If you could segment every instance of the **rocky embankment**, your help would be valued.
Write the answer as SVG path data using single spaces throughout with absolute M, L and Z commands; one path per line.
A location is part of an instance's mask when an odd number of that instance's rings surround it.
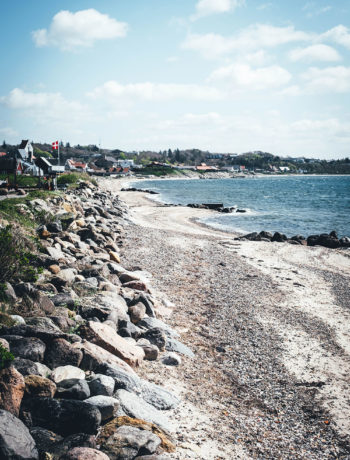
M 166 412 L 180 404 L 178 397 L 165 389 L 137 375 L 137 370 L 144 360 L 157 361 L 159 366 L 176 366 L 184 359 L 193 357 L 192 351 L 180 341 L 178 333 L 156 317 L 167 305 L 166 298 L 151 288 L 145 274 L 136 267 L 124 267 L 119 256 L 123 240 L 126 210 L 125 205 L 114 195 L 86 182 L 82 182 L 76 190 L 44 200 L 35 200 L 20 209 L 30 214 L 32 206 L 52 217 L 47 225 L 37 228 L 42 250 L 38 257 L 44 270 L 36 283 L 7 284 L 6 295 L 17 314 L 11 316 L 12 324 L 0 325 L 0 341 L 2 353 L 5 348 L 13 354 L 14 360 L 1 363 L 0 378 L 0 458 L 13 459 L 155 459 L 169 458 L 166 453 L 174 451 L 173 426 Z

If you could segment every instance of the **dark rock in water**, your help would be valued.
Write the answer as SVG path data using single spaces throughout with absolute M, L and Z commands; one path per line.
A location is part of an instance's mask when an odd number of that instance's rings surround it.
M 155 327 L 148 330 L 142 334 L 142 337 L 145 338 L 158 347 L 160 351 L 164 351 L 166 346 L 167 340 L 166 334 L 165 334 L 164 330 L 158 327 Z
M 265 231 L 261 231 L 259 234 L 261 237 L 267 239 L 271 241 L 273 237 L 273 234 L 271 232 Z
M 79 400 L 83 400 L 90 397 L 90 391 L 88 383 L 83 379 L 68 379 L 60 381 L 57 385 L 56 397 L 59 398 Z
M 340 243 L 337 237 L 332 236 L 327 234 L 321 234 L 319 237 L 318 241 L 317 245 L 318 244 L 325 247 L 334 249 L 340 247 Z
M 47 227 L 46 225 L 48 231 L 52 233 L 59 233 L 63 231 L 62 225 L 60 221 L 57 221 L 49 223 L 48 222 Z
M 236 212 L 239 213 L 245 213 L 248 212 L 244 209 L 237 209 Z
M 295 241 L 300 244 L 306 244 L 306 239 L 301 235 L 295 235 L 290 238 L 290 240 Z
M 286 235 L 278 232 L 275 232 L 271 240 L 273 242 L 284 242 L 288 239 Z
M 350 238 L 348 237 L 344 237 L 339 240 L 339 242 L 341 247 L 350 247 Z
M 62 400 L 46 398 L 32 398 L 22 403 L 22 410 L 30 414 L 33 424 L 46 428 L 64 436 L 76 433 L 80 433 L 95 434 L 101 423 L 101 415 L 99 410 L 83 401 L 69 400 L 62 399 Z
M 10 351 L 16 356 L 25 359 L 29 359 L 36 362 L 43 362 L 46 346 L 44 342 L 38 338 L 32 337 L 25 337 L 7 336 L 6 338 L 10 345 Z
M 330 232 L 329 236 L 334 238 L 337 239 L 338 239 L 338 236 L 335 230 L 334 230 Z
M 314 246 L 318 244 L 319 235 L 311 235 L 307 237 L 307 245 L 310 246 Z
M 259 241 L 261 240 L 261 236 L 256 232 L 253 232 L 248 234 L 235 238 L 235 240 L 246 240 L 255 241 Z
M 194 354 L 191 349 L 177 340 L 173 338 L 168 338 L 165 348 L 167 351 L 171 351 L 179 353 L 192 358 L 194 357 Z
M 40 458 L 33 438 L 28 429 L 23 423 L 23 422 L 7 411 L 5 410 L 0 410 L 0 458 L 6 460 L 36 460 Z
M 288 238 L 287 243 L 294 245 L 302 245 L 302 243 L 296 240 L 289 239 Z
M 150 431 L 144 430 L 134 427 L 125 425 L 118 428 L 110 437 L 105 440 L 101 446 L 101 450 L 107 454 L 109 458 L 118 459 L 133 460 L 139 454 L 153 454 L 157 449 L 161 443 L 161 439 Z

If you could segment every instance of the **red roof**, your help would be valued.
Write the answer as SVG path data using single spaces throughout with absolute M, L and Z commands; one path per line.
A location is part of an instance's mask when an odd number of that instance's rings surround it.
M 0 157 L 6 156 L 8 154 L 5 152 L 0 152 Z

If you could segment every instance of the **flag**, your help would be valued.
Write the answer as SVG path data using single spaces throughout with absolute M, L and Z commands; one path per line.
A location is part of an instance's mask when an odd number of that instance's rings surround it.
M 52 149 L 54 150 L 58 150 L 58 141 L 56 141 L 52 143 Z

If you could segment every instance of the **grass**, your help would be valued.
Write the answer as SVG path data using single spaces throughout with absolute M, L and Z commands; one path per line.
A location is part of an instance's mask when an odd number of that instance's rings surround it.
M 29 176 L 23 175 L 18 175 L 17 178 L 17 185 L 20 187 L 36 187 L 38 184 L 38 177 Z M 8 176 L 4 174 L 0 174 L 0 180 L 7 180 L 8 177 L 9 179 L 9 183 L 13 185 L 14 183 L 14 176 L 13 174 Z
M 11 223 L 15 222 L 27 228 L 34 228 L 39 223 L 26 215 L 20 214 L 17 210 L 16 204 L 27 204 L 27 202 L 37 198 L 46 200 L 45 199 L 53 195 L 57 195 L 58 192 L 54 192 L 42 190 L 35 190 L 30 192 L 25 197 L 13 198 L 7 198 L 0 201 L 0 216 Z
M 141 176 L 153 175 L 159 177 L 159 176 L 172 175 L 181 175 L 181 173 L 179 170 L 168 167 L 157 167 L 153 168 L 144 168 L 140 170 L 136 170 L 134 171 L 136 175 L 143 175 Z
M 62 185 L 64 184 L 68 185 L 72 188 L 76 187 L 79 181 L 87 181 L 92 183 L 97 186 L 97 183 L 95 179 L 94 179 L 86 173 L 72 172 L 68 172 L 58 176 L 57 181 L 58 185 Z

